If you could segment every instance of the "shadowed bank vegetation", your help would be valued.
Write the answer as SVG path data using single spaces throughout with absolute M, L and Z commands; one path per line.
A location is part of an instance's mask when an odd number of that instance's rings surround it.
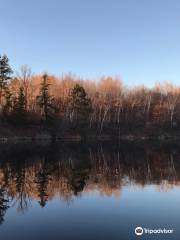
M 0 131 L 1 137 L 5 136 L 30 136 L 35 137 L 42 134 L 49 136 L 62 138 L 67 137 L 84 138 L 97 136 L 112 137 L 160 137 L 180 136 L 180 87 L 167 82 L 162 83 L 158 83 L 152 88 L 148 88 L 144 86 L 139 86 L 131 88 L 126 86 L 117 78 L 107 77 L 103 77 L 97 81 L 81 79 L 69 74 L 62 77 L 58 77 L 47 74 L 39 75 L 34 75 L 27 66 L 23 66 L 18 73 L 12 71 L 7 56 L 0 56 Z

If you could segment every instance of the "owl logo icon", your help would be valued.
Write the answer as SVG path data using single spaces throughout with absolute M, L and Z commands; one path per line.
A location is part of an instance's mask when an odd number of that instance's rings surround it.
M 141 227 L 136 227 L 135 230 L 135 234 L 139 236 L 141 236 L 143 233 L 143 228 Z

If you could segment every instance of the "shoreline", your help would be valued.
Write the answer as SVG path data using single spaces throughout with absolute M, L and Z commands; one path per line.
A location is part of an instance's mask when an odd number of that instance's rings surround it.
M 0 143 L 13 142 L 88 142 L 115 141 L 119 142 L 120 141 L 126 141 L 130 142 L 141 141 L 145 142 L 146 141 L 173 141 L 180 140 L 180 136 L 176 135 L 161 135 L 147 136 L 141 135 L 143 136 L 133 135 L 125 135 L 118 137 L 119 136 L 103 135 L 99 135 L 87 136 L 86 136 L 85 140 L 84 138 L 78 135 L 58 136 L 54 137 L 50 135 L 46 135 L 41 134 L 43 135 L 31 136 L 16 136 L 18 135 L 10 136 L 1 136 L 0 139 Z

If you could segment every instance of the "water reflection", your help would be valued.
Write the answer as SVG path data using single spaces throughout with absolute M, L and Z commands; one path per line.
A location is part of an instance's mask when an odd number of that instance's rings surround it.
M 15 207 L 20 212 L 26 212 L 31 206 L 31 200 L 37 201 L 42 208 L 53 198 L 58 197 L 69 204 L 77 197 L 80 197 L 82 192 L 95 191 L 102 195 L 120 197 L 123 186 L 127 185 L 144 187 L 146 185 L 154 184 L 157 191 L 168 191 L 180 183 L 180 155 L 179 148 L 175 146 L 148 146 L 131 145 L 127 144 L 118 146 L 111 144 L 86 145 L 78 144 L 59 144 L 46 146 L 40 145 L 21 145 L 17 144 L 12 146 L 5 145 L 1 147 L 0 154 L 0 224 L 4 221 L 6 212 L 9 207 Z

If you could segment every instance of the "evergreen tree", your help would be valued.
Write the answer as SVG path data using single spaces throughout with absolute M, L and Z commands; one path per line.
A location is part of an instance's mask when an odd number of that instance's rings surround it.
M 10 66 L 9 65 L 9 60 L 7 56 L 5 55 L 1 56 L 0 57 L 0 104 L 2 104 L 2 98 L 3 90 L 5 90 L 7 86 L 8 81 L 11 79 L 11 75 L 13 72 Z
M 83 138 L 84 139 L 86 138 L 87 128 L 88 121 L 90 113 L 91 113 L 92 109 L 91 99 L 89 98 L 88 97 L 86 92 L 84 88 L 78 84 L 76 84 L 70 93 L 70 100 L 69 98 L 70 106 L 70 119 L 74 126 L 74 127 L 80 134 Z
M 25 122 L 27 119 L 26 104 L 26 100 L 23 87 L 20 87 L 19 90 L 19 92 L 17 100 L 15 101 L 14 108 L 14 117 L 15 122 L 17 122 L 21 124 L 25 123 Z
M 71 91 L 70 94 L 70 106 L 72 118 L 76 119 L 77 120 L 83 121 L 87 120 L 92 109 L 92 106 L 90 98 L 87 97 L 87 94 L 84 88 L 78 84 L 77 83 Z
M 49 88 L 50 84 L 48 82 L 48 75 L 46 74 L 43 75 L 43 80 L 41 84 L 40 93 L 40 94 L 37 98 L 37 102 L 40 107 L 42 110 L 43 119 L 44 119 L 47 124 L 53 118 L 53 114 L 55 111 L 55 106 L 53 104 L 53 98 L 50 94 L 49 92 Z
M 12 94 L 9 90 L 8 87 L 5 91 L 5 104 L 3 108 L 3 113 L 5 117 L 8 117 L 9 116 L 13 106 Z

